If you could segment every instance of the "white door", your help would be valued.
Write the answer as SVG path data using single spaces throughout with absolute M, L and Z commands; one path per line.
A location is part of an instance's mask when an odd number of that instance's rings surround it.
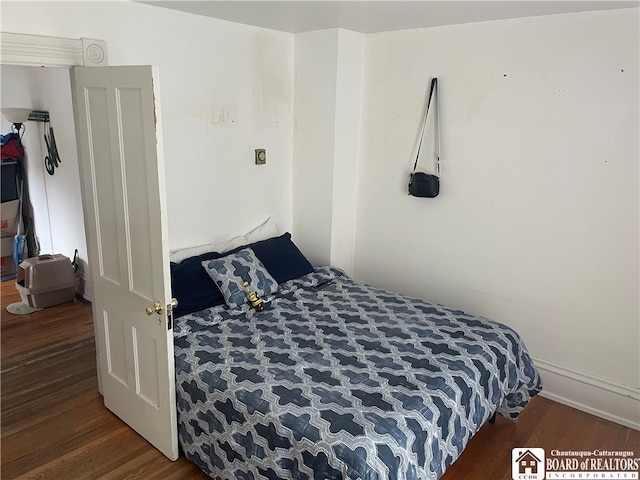
M 72 70 L 72 87 L 90 268 L 93 287 L 93 306 L 100 389 L 107 407 L 173 461 L 178 458 L 171 306 L 164 170 L 156 69 L 150 66 L 124 66 L 120 67 L 77 67 Z M 156 303 L 159 308 L 149 314 L 144 310 Z

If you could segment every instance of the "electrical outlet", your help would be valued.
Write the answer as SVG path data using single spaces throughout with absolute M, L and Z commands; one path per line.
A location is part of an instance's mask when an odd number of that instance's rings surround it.
M 266 164 L 266 150 L 264 149 L 256 149 L 255 152 L 255 164 L 258 165 L 262 165 Z

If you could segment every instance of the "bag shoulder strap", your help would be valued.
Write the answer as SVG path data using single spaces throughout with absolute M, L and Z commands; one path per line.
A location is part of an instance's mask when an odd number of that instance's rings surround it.
M 420 139 L 418 146 L 416 157 L 413 168 L 412 173 L 416 171 L 417 166 L 427 124 L 429 112 L 433 97 L 435 98 L 436 108 L 436 113 L 437 115 L 435 129 L 436 127 L 436 175 L 439 176 L 440 172 L 440 138 L 439 115 L 439 107 L 437 97 L 437 78 L 432 78 L 430 90 L 423 124 Z

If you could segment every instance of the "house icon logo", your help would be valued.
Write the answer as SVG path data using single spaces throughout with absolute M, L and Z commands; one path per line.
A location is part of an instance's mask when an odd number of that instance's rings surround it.
M 545 453 L 543 448 L 514 448 L 512 451 L 512 476 L 513 480 L 544 480 L 545 476 Z

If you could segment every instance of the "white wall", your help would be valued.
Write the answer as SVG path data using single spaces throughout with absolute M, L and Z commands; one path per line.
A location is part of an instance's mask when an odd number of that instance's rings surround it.
M 295 35 L 295 116 L 293 169 L 294 173 L 293 190 L 293 227 L 297 244 L 314 265 L 329 265 L 331 254 L 331 229 L 332 217 L 335 128 L 338 34 L 338 30 L 322 30 Z
M 367 36 L 362 147 L 356 243 L 356 277 L 377 285 L 488 316 L 515 328 L 523 337 L 542 371 L 548 396 L 640 429 L 639 194 L 639 139 L 638 8 L 553 16 L 377 34 Z M 431 76 L 439 77 L 442 136 L 442 194 L 434 200 L 409 197 L 405 191 L 429 83 Z
M 362 100 L 362 83 L 364 71 L 365 35 L 341 29 L 332 29 L 295 34 L 295 73 L 294 92 L 295 114 L 294 143 L 293 222 L 295 240 L 314 265 L 336 265 L 351 275 L 354 265 L 355 231 Z
M 79 292 L 90 298 L 90 289 L 87 271 L 87 253 L 81 200 L 69 74 L 67 69 L 6 66 L 1 69 L 2 87 L 0 100 L 3 107 L 18 107 L 49 111 L 52 126 L 61 162 L 52 177 L 44 168 L 44 158 L 47 153 L 44 137 L 45 123 L 27 122 L 22 140 L 25 147 L 26 164 L 30 198 L 34 213 L 34 226 L 41 253 L 61 253 L 73 260 L 74 252 L 78 248 L 79 278 Z M 2 133 L 10 132 L 10 124 L 2 116 Z
M 108 43 L 109 65 L 149 64 L 158 66 L 163 120 L 164 152 L 168 192 L 169 248 L 173 249 L 220 240 L 243 233 L 272 215 L 281 231 L 291 229 L 292 166 L 293 35 L 129 2 L 2 2 L 2 31 L 74 38 L 84 37 L 102 39 Z M 267 166 L 254 166 L 255 148 L 267 148 Z
M 364 69 L 365 41 L 364 35 L 346 30 L 339 30 L 339 46 L 337 58 L 336 108 L 333 183 L 332 223 L 331 236 L 331 255 L 330 264 L 344 269 L 348 274 L 353 275 L 355 259 L 355 230 L 357 210 L 360 143 L 362 119 L 362 104 Z

